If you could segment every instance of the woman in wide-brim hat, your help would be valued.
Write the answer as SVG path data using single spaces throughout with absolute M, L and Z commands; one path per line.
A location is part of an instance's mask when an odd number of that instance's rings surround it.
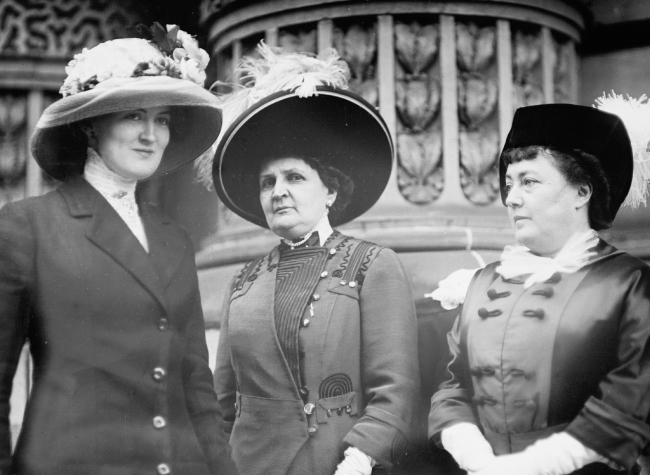
M 223 111 L 230 128 L 221 137 L 212 163 L 202 163 L 202 171 L 212 176 L 218 196 L 236 214 L 275 233 L 282 242 L 267 254 L 245 265 L 234 279 L 225 300 L 214 381 L 224 417 L 231 431 L 230 441 L 239 471 L 249 474 L 370 474 L 372 470 L 390 469 L 405 450 L 418 391 L 415 316 L 408 278 L 394 251 L 345 235 L 332 228 L 358 218 L 378 200 L 389 179 L 393 161 L 393 146 L 387 127 L 374 108 L 357 95 L 346 91 L 346 71 L 331 50 L 320 57 L 276 52 L 263 45 L 259 49 L 262 59 L 245 62 L 252 85 L 223 98 Z
M 475 275 L 467 293 L 461 314 L 448 338 L 451 351 L 450 378 L 433 397 L 429 423 L 430 436 L 440 442 L 469 473 L 481 475 L 637 474 L 636 460 L 650 441 L 650 352 L 650 269 L 646 264 L 600 239 L 597 232 L 610 226 L 625 199 L 636 204 L 645 192 L 645 177 L 629 196 L 634 168 L 646 167 L 648 133 L 641 148 L 633 148 L 622 118 L 595 108 L 565 104 L 549 104 L 518 109 L 500 159 L 501 194 L 514 227 L 517 246 L 506 246 L 501 261 L 489 265 Z M 648 130 L 650 109 L 644 104 L 645 113 L 633 103 L 626 116 L 646 117 L 641 128 Z M 607 111 L 623 100 L 613 97 L 602 100 L 600 106 Z
M 220 429 L 220 413 L 212 384 L 192 244 L 185 231 L 147 203 L 140 202 L 134 195 L 138 181 L 163 175 L 193 160 L 209 148 L 220 132 L 221 116 L 214 97 L 202 88 L 207 56 L 192 37 L 174 27 L 155 26 L 158 43 L 136 38 L 109 41 L 77 55 L 66 69 L 68 76 L 61 90 L 64 96 L 45 110 L 30 141 L 33 156 L 45 172 L 63 182 L 53 193 L 5 205 L 0 212 L 0 378 L 2 382 L 0 472 L 10 474 L 122 474 L 129 473 L 220 474 L 237 473 Z M 27 340 L 34 363 L 34 379 L 21 432 L 12 456 L 8 420 L 11 383 L 22 347 Z

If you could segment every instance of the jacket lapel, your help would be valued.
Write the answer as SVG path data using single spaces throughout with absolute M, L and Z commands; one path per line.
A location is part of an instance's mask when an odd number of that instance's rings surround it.
M 172 280 L 186 252 L 190 242 L 176 227 L 172 225 L 172 221 L 166 216 L 150 205 L 143 204 L 140 208 L 149 246 L 149 258 L 158 274 L 160 283 L 163 289 L 167 287 Z M 189 250 L 193 255 L 193 249 Z
M 120 265 L 126 269 L 159 303 L 166 311 L 167 305 L 164 290 L 164 285 L 150 257 L 140 243 L 117 213 L 105 199 L 88 183 L 82 178 L 78 178 L 63 185 L 58 189 L 68 203 L 71 215 L 78 218 L 90 216 L 90 220 L 86 232 L 87 238 L 110 256 Z M 159 245 L 157 238 L 150 238 L 149 235 L 155 232 L 149 232 L 145 224 L 148 240 L 155 241 L 155 246 Z

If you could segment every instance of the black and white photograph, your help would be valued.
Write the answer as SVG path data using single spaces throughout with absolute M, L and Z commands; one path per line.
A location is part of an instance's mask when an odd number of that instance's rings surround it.
M 650 2 L 645 0 L 0 0 L 0 475 L 650 475 Z

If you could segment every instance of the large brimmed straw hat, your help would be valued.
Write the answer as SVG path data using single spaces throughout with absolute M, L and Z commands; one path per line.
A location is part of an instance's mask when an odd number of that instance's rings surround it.
M 195 39 L 170 24 L 165 35 L 157 35 L 158 43 L 140 38 L 119 39 L 106 42 L 75 56 L 66 68 L 68 76 L 60 91 L 65 96 L 47 108 L 37 123 L 31 142 L 31 152 L 42 169 L 54 178 L 61 180 L 83 173 L 87 143 L 75 123 L 102 115 L 134 109 L 167 106 L 171 107 L 170 141 L 164 153 L 160 166 L 150 178 L 161 176 L 190 162 L 209 149 L 218 136 L 221 128 L 221 115 L 216 98 L 202 87 L 205 76 L 204 70 L 209 58 L 206 52 L 199 49 Z M 160 47 L 161 40 L 167 40 L 167 44 Z
M 597 158 L 609 183 L 610 196 L 609 209 L 612 219 L 625 200 L 632 182 L 633 170 L 633 156 L 629 136 L 622 120 L 616 115 L 591 107 L 568 104 L 545 104 L 519 108 L 515 113 L 512 126 L 505 143 L 503 150 L 529 146 L 552 147 L 564 151 L 581 150 Z M 501 154 L 500 163 L 500 174 L 501 196 L 504 203 L 507 196 L 505 189 L 505 176 L 508 168 Z
M 246 59 L 242 69 L 251 81 L 249 86 L 221 99 L 225 122 L 232 121 L 221 137 L 213 160 L 205 161 L 198 166 L 204 182 L 212 178 L 217 194 L 225 205 L 241 217 L 262 227 L 268 227 L 259 199 L 259 172 L 262 161 L 274 158 L 316 158 L 348 175 L 354 181 L 354 190 L 348 205 L 342 212 L 329 217 L 333 226 L 351 221 L 370 209 L 380 197 L 388 182 L 393 164 L 393 145 L 388 128 L 375 108 L 358 95 L 347 91 L 347 68 L 332 49 L 317 57 L 297 53 L 285 54 L 261 44 L 258 49 L 262 59 Z

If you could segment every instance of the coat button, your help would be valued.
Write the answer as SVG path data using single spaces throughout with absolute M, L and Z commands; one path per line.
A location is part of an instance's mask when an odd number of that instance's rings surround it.
M 478 315 L 483 319 L 485 319 L 489 317 L 494 317 L 498 316 L 502 314 L 502 311 L 498 309 L 490 311 L 488 311 L 485 307 L 481 307 L 478 311 Z
M 310 392 L 309 388 L 305 386 L 301 386 L 299 389 L 299 392 L 303 398 L 308 396 Z
M 536 309 L 534 310 L 525 310 L 522 314 L 526 317 L 532 317 L 540 319 L 544 318 L 545 313 L 543 309 Z
M 324 278 L 328 276 L 328 271 L 323 271 L 320 275 L 321 278 Z
M 152 376 L 154 380 L 159 382 L 163 380 L 165 378 L 166 374 L 165 370 L 164 369 L 160 367 L 155 367 L 152 373 Z
M 307 327 L 309 325 L 310 321 L 309 319 L 305 318 L 304 320 L 303 318 L 302 325 L 303 327 Z
M 343 280 L 341 280 L 340 283 L 341 286 L 343 286 L 347 285 L 347 281 Z
M 337 250 L 334 248 L 333 248 L 329 250 L 329 254 L 332 255 L 336 254 Z
M 559 272 L 555 272 L 549 279 L 545 281 L 545 283 L 556 284 L 554 283 L 559 283 L 562 279 L 562 277 L 560 273 Z
M 487 292 L 487 296 L 492 300 L 498 299 L 499 298 L 503 298 L 508 296 L 512 294 L 510 291 L 499 292 L 494 289 L 489 289 Z
M 167 330 L 169 326 L 169 322 L 167 318 L 162 318 L 158 320 L 158 329 L 161 331 L 165 331 Z
M 163 463 L 162 463 L 157 466 L 157 471 L 159 475 L 168 475 L 171 473 L 171 469 L 170 468 L 167 464 Z
M 313 294 L 312 298 L 314 301 L 318 301 L 320 299 L 320 295 L 318 294 Z
M 524 370 L 517 368 L 513 368 L 510 370 L 510 374 L 514 377 L 521 377 L 525 376 L 525 374 Z
M 494 376 L 496 372 L 494 368 L 489 366 L 485 366 L 481 368 L 481 370 L 482 374 L 486 376 Z
M 357 284 L 355 281 L 352 281 L 348 283 L 349 287 L 354 288 L 358 285 Z
M 484 404 L 491 406 L 493 406 L 497 404 L 497 399 L 491 396 L 487 395 L 486 395 L 482 397 Z
M 153 424 L 155 428 L 160 429 L 165 427 L 166 426 L 166 422 L 164 418 L 161 416 L 157 416 L 153 418 Z
M 304 410 L 305 414 L 309 415 L 313 414 L 315 407 L 316 406 L 312 403 L 308 403 L 304 406 Z
M 532 291 L 533 295 L 541 295 L 547 298 L 553 297 L 554 291 L 552 287 L 546 287 L 541 289 L 540 289 L 533 292 Z
M 310 425 L 308 428 L 308 435 L 311 436 L 315 436 L 318 430 L 318 426 L 314 425 Z

